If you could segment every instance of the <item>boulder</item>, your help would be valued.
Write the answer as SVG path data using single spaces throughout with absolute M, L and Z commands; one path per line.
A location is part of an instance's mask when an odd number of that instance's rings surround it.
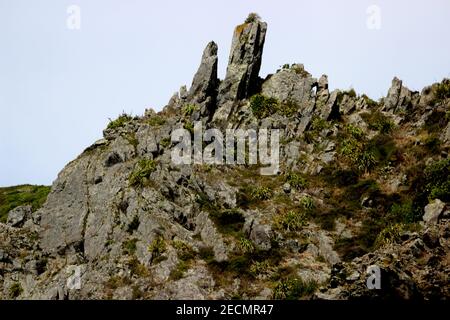
M 21 227 L 27 220 L 31 218 L 32 214 L 32 207 L 28 205 L 24 206 L 21 206 L 17 207 L 9 212 L 8 215 L 7 220 L 7 224 L 13 227 Z
M 435 199 L 435 200 L 428 204 L 424 209 L 425 213 L 423 217 L 424 222 L 429 225 L 432 224 L 436 224 L 438 221 L 445 208 L 445 203 L 438 199 Z

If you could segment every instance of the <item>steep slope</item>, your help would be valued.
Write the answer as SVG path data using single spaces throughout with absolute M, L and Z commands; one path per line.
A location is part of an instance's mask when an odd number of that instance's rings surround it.
M 351 90 L 329 92 L 327 75 L 315 79 L 299 64 L 287 65 L 265 79 L 258 78 L 267 26 L 253 15 L 246 22 L 235 29 L 226 77 L 222 82 L 217 77 L 217 46 L 213 41 L 207 45 L 190 89 L 182 87 L 159 114 L 147 109 L 141 118 L 123 114 L 104 130 L 104 139 L 97 141 L 63 169 L 54 183 L 44 206 L 31 216 L 40 216 L 20 229 L 0 223 L 0 298 L 89 299 L 167 299 L 346 298 L 372 296 L 437 298 L 448 297 L 449 229 L 449 203 L 450 80 L 426 88 L 420 93 L 411 91 L 395 78 L 386 98 L 376 102 Z M 232 165 L 174 164 L 171 154 L 177 143 L 172 141 L 171 133 L 183 127 L 192 133 L 200 121 L 204 129 L 280 129 L 280 165 L 276 175 L 260 175 L 261 164 Z M 365 271 L 371 264 L 382 268 L 382 282 L 393 290 L 367 290 Z

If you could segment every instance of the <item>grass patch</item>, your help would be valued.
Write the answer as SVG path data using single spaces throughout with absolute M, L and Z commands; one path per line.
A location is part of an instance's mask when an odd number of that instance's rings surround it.
M 147 185 L 148 185 L 149 180 L 151 173 L 153 173 L 156 169 L 156 162 L 153 160 L 143 159 L 138 162 L 138 163 L 135 169 L 131 174 L 129 178 L 129 185 L 133 187 L 143 187 Z
M 15 282 L 10 288 L 9 291 L 9 295 L 11 299 L 15 299 L 19 297 L 23 292 L 23 289 L 20 283 L 19 282 Z
M 110 121 L 107 127 L 107 129 L 111 129 L 114 130 L 120 128 L 124 126 L 132 120 L 133 120 L 133 117 L 130 115 L 124 112 L 117 118 L 118 119 L 112 120 L 110 118 Z
M 136 246 L 138 239 L 134 238 L 124 242 L 122 245 L 123 253 L 129 255 L 133 255 L 136 251 L 137 247 Z
M 310 296 L 317 290 L 318 286 L 317 282 L 311 281 L 304 281 L 300 279 L 292 277 L 291 278 L 280 280 L 275 286 L 273 293 L 273 299 L 278 300 L 297 300 L 301 298 Z
M 378 131 L 383 134 L 387 134 L 391 132 L 395 128 L 395 124 L 386 116 L 381 112 L 381 111 L 378 110 L 370 112 L 364 113 L 361 114 L 361 118 L 367 123 L 370 129 Z
M 306 213 L 294 210 L 290 210 L 282 214 L 275 216 L 274 222 L 274 226 L 276 229 L 288 232 L 293 232 L 301 230 L 307 223 L 307 217 Z
M 161 261 L 162 261 L 161 258 L 162 254 L 166 251 L 166 243 L 163 237 L 159 236 L 154 239 L 150 245 L 149 244 L 148 250 L 152 255 L 152 263 L 157 263 Z
M 147 122 L 150 126 L 155 127 L 164 125 L 166 121 L 163 117 L 156 115 L 147 120 Z
M 35 211 L 42 207 L 45 202 L 50 191 L 52 187 L 46 186 L 42 186 L 23 185 L 17 186 L 4 188 L 0 188 L 0 222 L 6 223 L 7 218 L 7 214 L 13 209 L 20 206 L 26 205 L 30 205 L 33 211 Z
M 256 118 L 260 119 L 265 118 L 275 113 L 279 108 L 279 103 L 277 99 L 269 97 L 267 97 L 261 94 L 256 94 L 250 98 L 250 107 L 252 111 Z

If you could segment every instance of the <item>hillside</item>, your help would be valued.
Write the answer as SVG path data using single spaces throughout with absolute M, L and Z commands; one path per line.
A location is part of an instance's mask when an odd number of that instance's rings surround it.
M 377 102 L 351 89 L 330 91 L 326 74 L 315 79 L 301 64 L 287 64 L 265 79 L 259 77 L 267 25 L 256 16 L 252 15 L 234 30 L 226 77 L 221 81 L 217 76 L 217 45 L 212 41 L 206 47 L 190 88 L 182 87 L 160 113 L 146 109 L 143 116 L 121 115 L 103 131 L 104 137 L 85 150 L 59 173 L 44 204 L 40 207 L 47 189 L 19 190 L 24 197 L 13 197 L 9 189 L 0 189 L 0 221 L 5 222 L 6 209 L 25 210 L 22 223 L 0 223 L 0 299 L 347 299 L 363 297 L 437 299 L 450 297 L 448 282 L 450 236 L 449 213 L 450 79 L 430 85 L 419 92 L 409 90 L 401 80 L 394 78 L 386 97 Z M 260 169 L 267 166 L 245 155 L 245 164 L 212 163 L 175 164 L 171 152 L 180 146 L 171 136 L 178 129 L 187 129 L 189 139 L 200 125 L 205 129 L 217 129 L 225 136 L 226 129 L 260 130 L 279 130 L 279 164 L 273 175 L 263 175 Z M 366 285 L 368 268 L 375 265 L 381 269 L 381 290 L 370 290 Z M 227 150 L 238 148 L 234 141 Z

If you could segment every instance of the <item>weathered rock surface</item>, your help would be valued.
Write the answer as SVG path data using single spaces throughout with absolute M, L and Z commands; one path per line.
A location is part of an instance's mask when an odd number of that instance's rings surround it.
M 328 77 L 323 75 L 317 80 L 299 64 L 289 65 L 263 80 L 259 76 L 267 25 L 254 17 L 235 29 L 226 78 L 221 82 L 217 79 L 218 49 L 214 41 L 207 45 L 189 91 L 183 85 L 161 113 L 146 109 L 144 117 L 126 117 L 103 130 L 104 138 L 96 142 L 62 170 L 55 181 L 45 204 L 35 213 L 30 206 L 19 206 L 10 211 L 5 224 L 0 223 L 0 299 L 259 299 L 283 298 L 296 292 L 287 292 L 294 281 L 301 279 L 315 291 L 295 298 L 347 299 L 356 297 L 419 298 L 448 298 L 449 209 L 445 191 L 448 186 L 448 99 L 445 92 L 445 82 L 433 85 L 420 93 L 408 90 L 399 79 L 395 78 L 386 98 L 376 102 L 353 91 L 329 90 Z M 204 128 L 279 129 L 280 159 L 279 174 L 272 176 L 260 176 L 260 165 L 175 165 L 170 158 L 176 143 L 171 141 L 172 131 L 184 127 L 190 130 L 195 120 L 201 120 Z M 276 99 L 281 107 L 291 107 L 289 114 L 283 109 L 272 110 L 267 116 L 257 119 L 249 98 L 257 92 Z M 373 291 L 366 288 L 367 267 L 379 265 L 382 275 L 382 291 Z M 431 189 L 441 197 L 428 204 Z

